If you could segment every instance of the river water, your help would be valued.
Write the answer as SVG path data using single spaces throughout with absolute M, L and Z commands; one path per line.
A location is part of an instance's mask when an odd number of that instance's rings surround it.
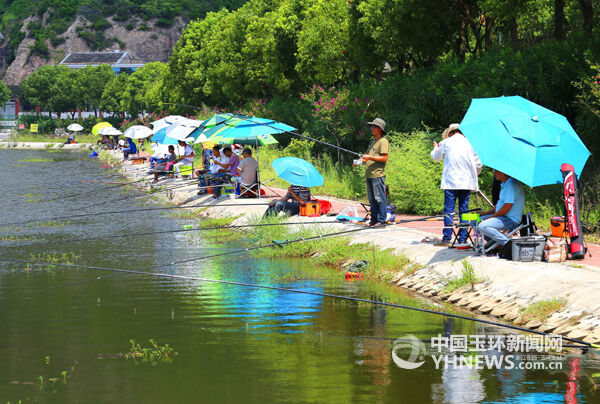
M 0 402 L 101 403 L 141 402 L 146 403 L 206 402 L 249 403 L 279 402 L 302 403 L 361 402 L 378 403 L 585 403 L 600 402 L 600 391 L 593 392 L 593 381 L 600 384 L 600 362 L 594 357 L 573 352 L 553 362 L 563 370 L 536 370 L 516 369 L 526 361 L 517 360 L 513 369 L 437 366 L 432 357 L 441 353 L 431 347 L 414 361 L 425 361 L 415 370 L 399 368 L 392 358 L 393 339 L 410 335 L 425 340 L 440 335 L 490 335 L 503 333 L 503 329 L 406 310 L 385 308 L 290 292 L 127 274 L 123 276 L 91 269 L 60 267 L 48 268 L 29 264 L 53 254 L 63 255 L 76 264 L 142 270 L 159 265 L 158 272 L 284 287 L 363 298 L 371 298 L 418 307 L 452 310 L 406 294 L 398 289 L 370 281 L 346 282 L 337 270 L 316 266 L 309 260 L 275 259 L 239 254 L 191 262 L 170 268 L 167 263 L 236 248 L 235 244 L 220 243 L 213 236 L 191 237 L 185 233 L 110 239 L 112 235 L 177 229 L 187 222 L 162 212 L 119 213 L 81 218 L 59 223 L 52 217 L 93 212 L 127 210 L 149 205 L 143 199 L 114 201 L 140 192 L 118 188 L 98 190 L 109 185 L 92 182 L 67 185 L 63 183 L 97 177 L 112 172 L 82 153 L 23 150 L 0 151 L 2 166 L 0 224 L 37 220 L 41 222 L 0 227 Z M 144 362 L 125 359 L 132 339 L 147 347 L 150 339 L 169 345 L 178 353 L 171 361 Z M 508 353 L 496 350 L 462 354 L 492 358 Z M 409 359 L 411 348 L 396 350 L 398 358 Z M 91 237 L 105 237 L 99 240 L 72 242 Z

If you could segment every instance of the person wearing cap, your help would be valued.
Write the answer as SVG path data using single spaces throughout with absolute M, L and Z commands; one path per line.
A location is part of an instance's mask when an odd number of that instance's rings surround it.
M 384 120 L 380 118 L 376 118 L 372 122 L 368 122 L 374 139 L 370 142 L 367 153 L 362 156 L 361 160 L 365 165 L 365 171 L 367 194 L 371 210 L 370 227 L 381 226 L 386 223 L 387 213 L 387 201 L 385 187 L 385 167 L 388 159 L 389 147 L 389 141 L 384 137 L 386 124 Z
M 478 191 L 478 177 L 482 169 L 482 163 L 470 143 L 459 129 L 459 124 L 451 124 L 442 134 L 442 140 L 439 144 L 434 141 L 431 156 L 434 161 L 443 161 L 443 172 L 440 186 L 444 193 L 444 226 L 442 244 L 450 244 L 452 237 L 452 229 L 455 206 L 458 201 L 459 215 L 468 210 L 470 194 Z M 465 244 L 467 237 L 467 233 L 465 229 L 460 229 L 458 235 L 458 244 Z

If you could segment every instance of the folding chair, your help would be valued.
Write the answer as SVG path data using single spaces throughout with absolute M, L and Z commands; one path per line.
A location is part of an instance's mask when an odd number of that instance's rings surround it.
M 250 185 L 244 185 L 240 179 L 239 183 L 240 189 L 240 193 L 237 198 L 243 197 L 254 198 L 260 198 L 260 184 L 259 169 L 256 172 L 256 182 Z
M 519 231 L 519 235 L 523 237 L 532 235 L 538 230 L 533 220 L 531 212 L 526 214 L 522 216 L 522 221 L 517 226 L 512 229 L 508 230 L 504 233 L 509 239 Z M 484 252 L 486 254 L 496 248 L 500 246 L 497 242 L 491 242 L 483 246 Z

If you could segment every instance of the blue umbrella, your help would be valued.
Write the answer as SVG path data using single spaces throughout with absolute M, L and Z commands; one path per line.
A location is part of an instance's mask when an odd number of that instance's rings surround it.
M 573 165 L 579 177 L 590 153 L 564 116 L 538 105 L 519 96 L 473 99 L 469 108 L 459 127 L 470 142 L 484 165 L 497 169 L 531 187 L 564 182 L 560 170 L 561 164 L 566 163 Z
M 309 187 L 318 186 L 322 185 L 324 181 L 323 177 L 312 164 L 302 159 L 294 157 L 285 157 L 276 159 L 271 163 L 278 176 L 294 185 Z
M 295 128 L 283 123 L 268 119 L 240 115 L 236 115 L 235 117 L 209 130 L 205 134 L 209 141 L 229 143 L 255 144 L 260 145 L 278 143 L 271 135 L 297 130 Z
M 176 145 L 178 144 L 178 140 L 174 138 L 169 137 L 167 134 L 167 128 L 169 127 L 163 127 L 163 128 L 156 132 L 151 139 L 152 142 L 155 142 L 161 144 L 172 145 Z

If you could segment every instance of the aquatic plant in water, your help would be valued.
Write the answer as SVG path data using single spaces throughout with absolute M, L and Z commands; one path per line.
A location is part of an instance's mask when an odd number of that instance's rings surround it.
M 135 361 L 140 360 L 143 362 L 149 362 L 154 365 L 160 362 L 165 362 L 169 363 L 172 362 L 174 356 L 179 355 L 174 349 L 167 344 L 161 345 L 154 339 L 149 339 L 150 347 L 143 347 L 134 340 L 136 339 L 130 339 L 131 346 L 129 352 L 125 354 L 125 359 L 132 359 Z

